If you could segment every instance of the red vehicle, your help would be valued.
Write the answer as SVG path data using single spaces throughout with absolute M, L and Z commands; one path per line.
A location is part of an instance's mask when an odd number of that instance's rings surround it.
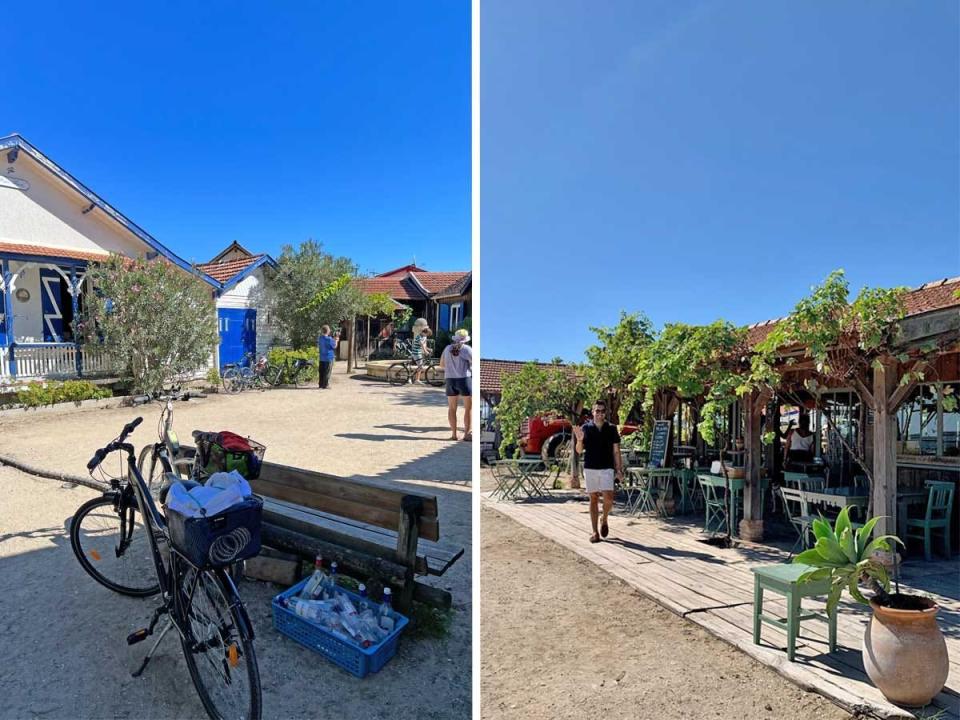
M 568 444 L 572 437 L 572 425 L 568 419 L 557 416 L 546 415 L 532 418 L 525 421 L 521 431 L 521 445 L 525 455 L 540 455 L 545 463 L 557 456 L 559 452 L 562 457 L 569 454 Z M 637 430 L 637 425 L 624 425 L 620 430 L 621 437 L 631 434 Z M 581 417 L 581 424 L 590 418 L 585 412 Z

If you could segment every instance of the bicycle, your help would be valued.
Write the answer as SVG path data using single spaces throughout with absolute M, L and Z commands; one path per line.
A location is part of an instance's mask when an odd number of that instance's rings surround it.
M 282 365 L 272 365 L 268 367 L 264 379 L 271 385 L 277 386 L 286 383 L 301 387 L 310 381 L 315 365 L 313 361 L 304 359 L 295 359 L 292 364 L 287 356 Z
M 260 720 L 262 700 L 259 672 L 253 645 L 254 635 L 251 622 L 235 585 L 223 569 L 199 569 L 171 545 L 165 517 L 161 514 L 137 466 L 133 445 L 124 440 L 143 421 L 141 416 L 125 426 L 118 437 L 96 452 L 87 465 L 91 477 L 107 456 L 116 451 L 126 453 L 127 475 L 122 479 L 109 477 L 110 490 L 82 505 L 74 515 L 70 530 L 71 546 L 80 564 L 92 578 L 114 592 L 136 598 L 160 594 L 163 602 L 154 612 L 148 626 L 127 636 L 130 646 L 152 636 L 161 615 L 167 614 L 167 622 L 133 677 L 139 677 L 171 627 L 179 634 L 191 679 L 210 718 Z M 173 472 L 164 448 L 158 454 L 166 472 Z M 155 578 L 147 574 L 152 560 Z
M 418 363 L 411 358 L 391 365 L 387 368 L 387 379 L 393 385 L 398 386 L 411 383 L 418 370 Z M 422 359 L 422 368 L 424 381 L 431 386 L 438 387 L 444 385 L 444 376 L 438 365 L 438 360 L 432 357 Z
M 269 365 L 266 356 L 262 356 L 253 364 L 254 353 L 246 353 L 241 363 L 231 363 L 224 366 L 221 378 L 225 392 L 232 394 L 238 393 L 245 389 L 253 388 L 264 389 L 264 382 L 268 385 L 278 384 L 275 379 L 279 377 L 277 366 Z
M 192 479 L 194 475 L 194 459 L 178 457 L 180 450 L 179 438 L 173 428 L 173 400 L 182 399 L 183 395 L 177 388 L 168 393 L 158 398 L 165 402 L 158 423 L 158 442 L 144 447 L 141 451 L 137 463 L 137 469 L 144 478 L 151 493 L 155 499 L 159 499 L 161 490 L 164 484 L 164 468 L 169 465 L 172 472 L 182 479 Z M 166 453 L 166 465 L 161 457 L 162 453 Z

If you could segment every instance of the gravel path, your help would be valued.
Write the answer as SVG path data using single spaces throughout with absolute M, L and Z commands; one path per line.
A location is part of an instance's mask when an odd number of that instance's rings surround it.
M 265 443 L 269 460 L 350 477 L 372 478 L 429 487 L 439 498 L 442 541 L 466 548 L 465 554 L 444 577 L 427 580 L 452 592 L 455 607 L 448 637 L 442 640 L 404 638 L 397 656 L 379 673 L 360 681 L 273 630 L 269 602 L 278 587 L 245 580 L 240 589 L 255 628 L 265 718 L 304 718 L 330 715 L 342 718 L 469 718 L 471 681 L 470 444 L 446 442 L 446 405 L 441 391 L 427 387 L 396 387 L 347 376 L 339 363 L 330 391 L 285 389 L 214 397 L 175 404 L 175 426 L 185 441 L 191 429 L 230 429 Z M 150 645 L 126 646 L 128 632 L 146 625 L 156 601 L 125 598 L 100 587 L 82 571 L 70 548 L 67 523 L 78 506 L 97 493 L 0 467 L 0 645 L 5 649 L 0 667 L 0 718 L 205 718 L 175 637 L 167 636 L 142 678 L 130 677 Z M 123 424 L 139 414 L 146 418 L 133 437 L 135 445 L 154 441 L 159 405 L 136 408 L 75 410 L 56 414 L 22 413 L 0 417 L 0 452 L 39 466 L 80 474 L 93 451 L 115 436 Z
M 804 691 L 727 644 L 639 595 L 628 585 L 567 550 L 485 506 L 481 512 L 481 717 L 487 720 L 522 717 L 531 720 L 595 717 L 605 720 L 648 718 L 695 720 L 781 720 L 840 720 L 851 716 L 818 695 Z

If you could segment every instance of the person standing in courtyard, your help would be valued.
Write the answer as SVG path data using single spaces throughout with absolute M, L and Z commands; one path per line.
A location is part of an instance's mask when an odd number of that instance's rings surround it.
M 598 399 L 593 406 L 593 418 L 582 425 L 572 427 L 575 439 L 576 452 L 584 456 L 584 480 L 590 500 L 590 515 L 592 530 L 590 542 L 595 543 L 608 536 L 607 519 L 613 504 L 615 477 L 622 482 L 623 477 L 622 460 L 619 450 L 620 437 L 616 427 L 606 421 L 607 408 L 604 401 Z M 602 496 L 603 501 L 602 520 L 598 531 L 599 502 Z
M 331 336 L 331 328 L 327 325 L 321 326 L 321 333 L 318 339 L 319 361 L 319 389 L 328 389 L 333 366 L 335 358 L 335 351 L 338 343 L 339 333 L 335 336 Z
M 428 339 L 432 333 L 429 327 L 423 326 L 419 334 L 413 340 L 411 351 L 411 355 L 416 365 L 416 371 L 414 376 L 409 382 L 424 385 L 423 376 L 425 369 L 425 360 L 430 354 L 430 349 L 428 343 Z
M 467 344 L 470 340 L 469 333 L 464 329 L 459 329 L 454 335 L 451 344 L 446 347 L 442 353 L 439 365 L 444 372 L 448 405 L 448 420 L 451 430 L 450 440 L 458 440 L 457 411 L 460 397 L 463 397 L 464 413 L 464 441 L 472 441 L 471 424 L 471 414 L 472 402 L 471 387 L 472 365 L 472 350 Z

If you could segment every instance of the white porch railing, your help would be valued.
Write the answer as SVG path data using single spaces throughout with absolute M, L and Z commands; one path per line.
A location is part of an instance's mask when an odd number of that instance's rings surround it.
M 12 348 L 0 347 L 0 377 L 7 381 L 17 380 L 78 378 L 77 365 L 77 346 L 69 343 L 44 343 L 42 344 L 17 344 Z M 85 352 L 81 352 L 82 372 L 84 376 L 102 374 L 108 371 L 109 366 L 102 351 Z

